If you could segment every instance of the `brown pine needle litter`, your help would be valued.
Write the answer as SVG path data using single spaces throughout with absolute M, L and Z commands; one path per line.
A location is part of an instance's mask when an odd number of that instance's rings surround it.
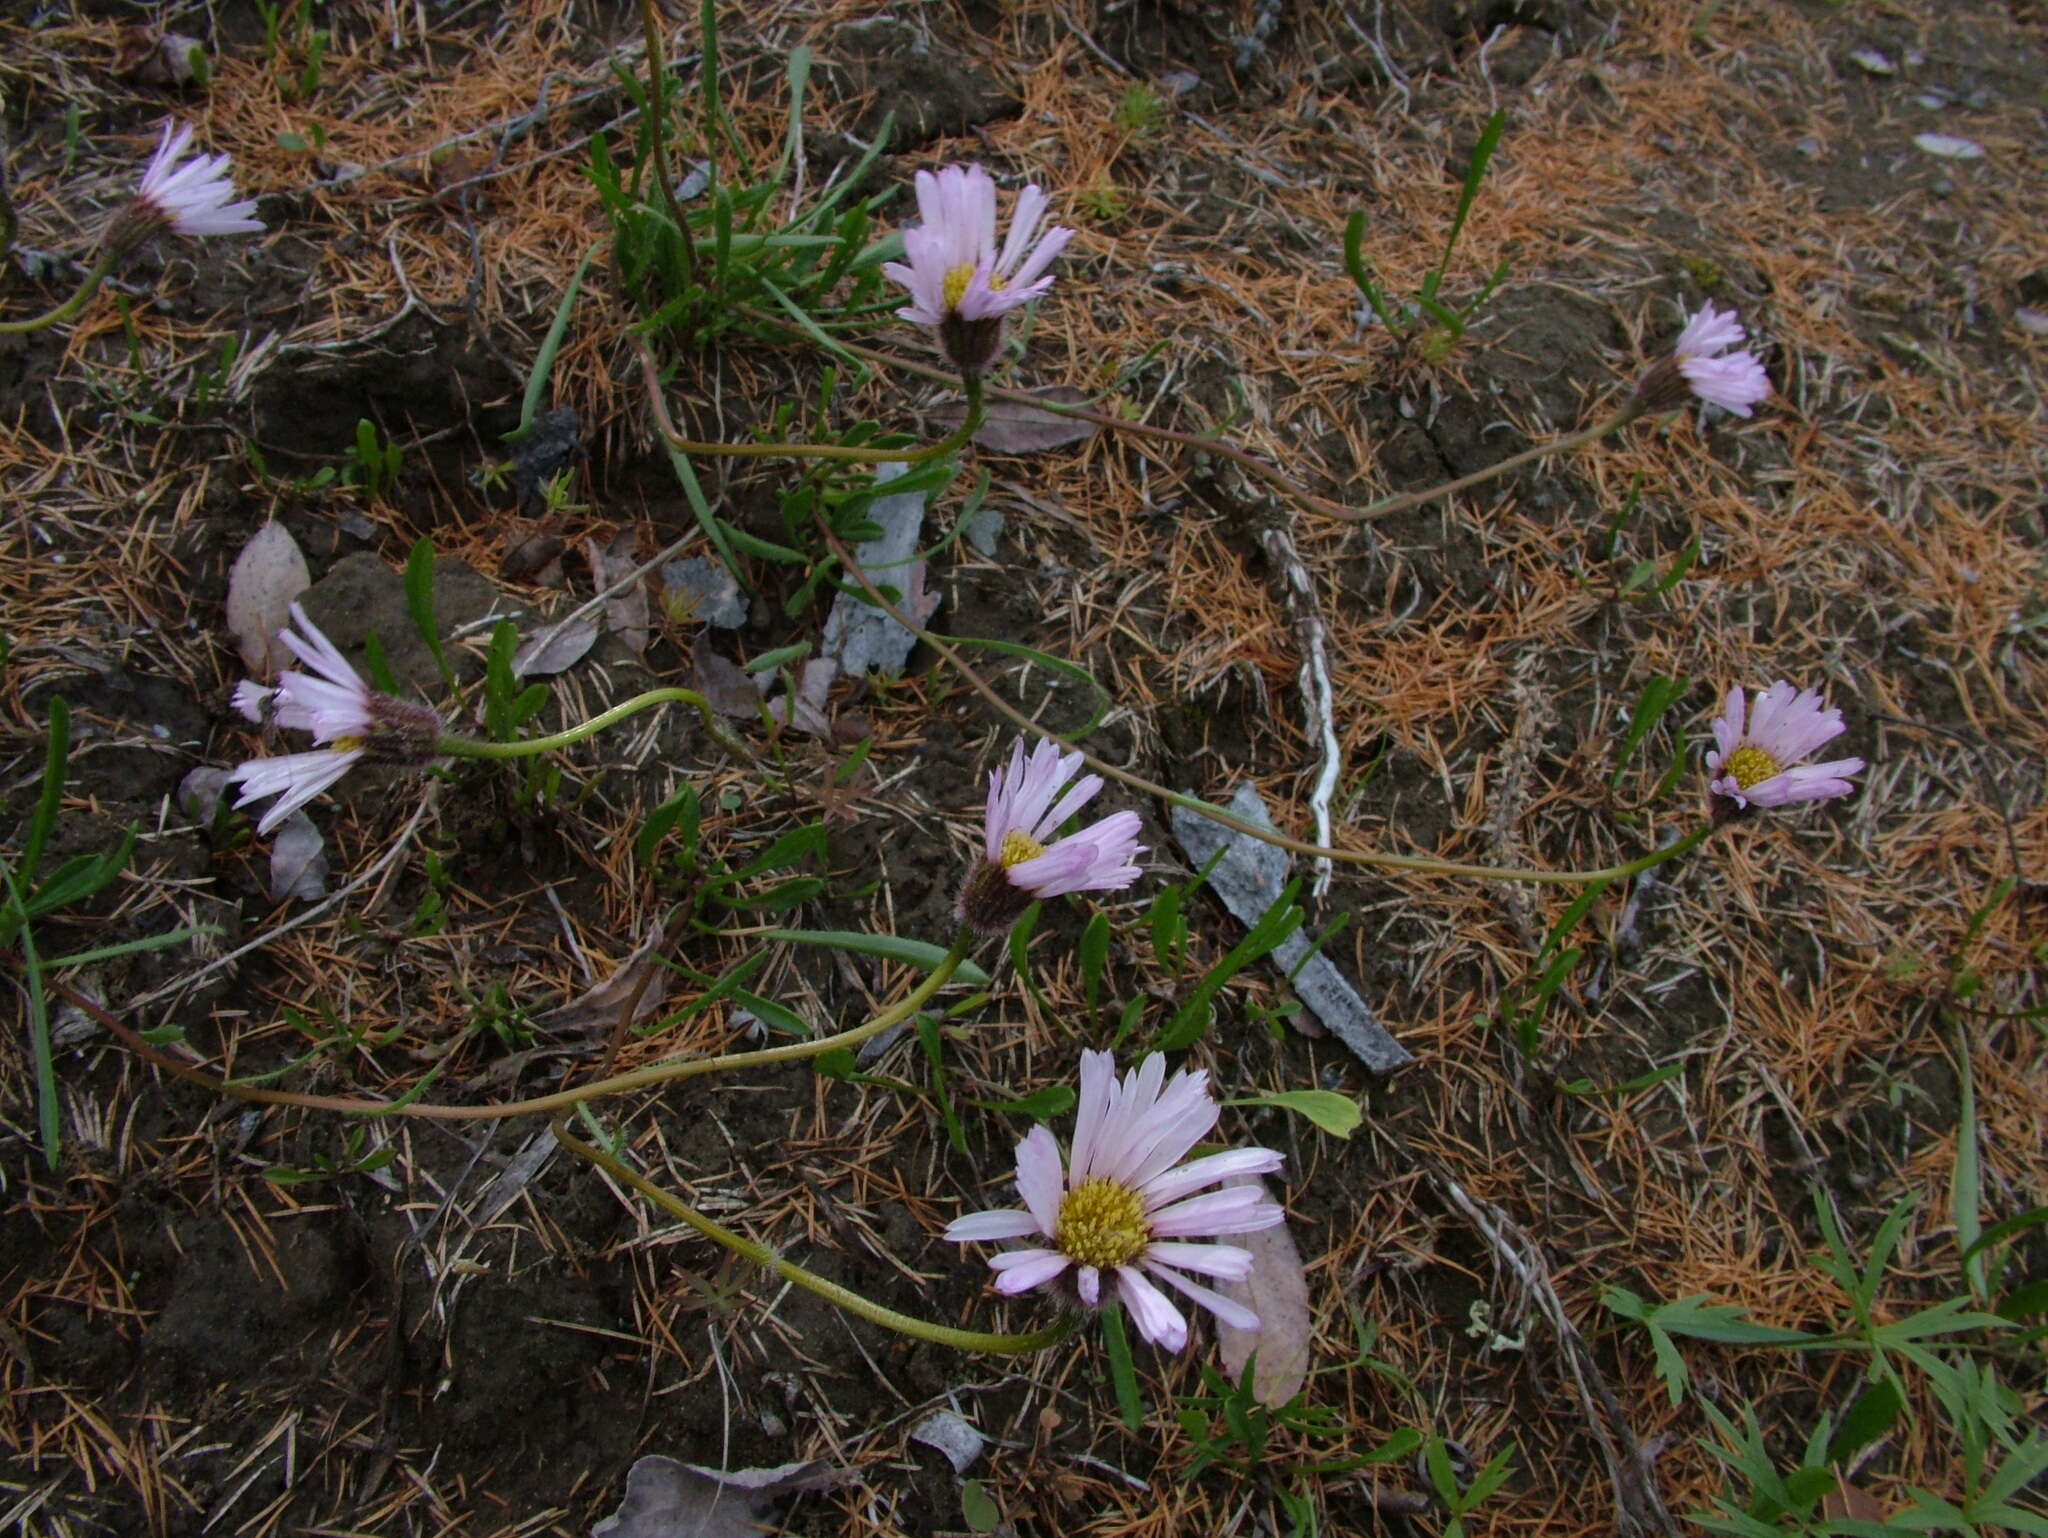
M 1852 800 L 1748 823 L 1592 908 L 1528 1062 L 1496 1018 L 1573 892 L 1339 873 L 1310 924 L 1418 1063 L 1388 1083 L 1289 1026 L 1271 969 L 1241 973 L 1193 1055 L 1229 1098 L 1320 1086 L 1359 1098 L 1365 1124 L 1343 1143 L 1274 1110 L 1226 1111 L 1223 1136 L 1271 1145 L 1317 1313 L 1311 1402 L 1334 1410 L 1336 1439 L 1275 1432 L 1272 1467 L 1342 1460 L 1411 1425 L 1453 1441 L 1464 1479 L 1507 1449 L 1515 1471 L 1464 1523 L 1489 1535 L 1648 1532 L 1724 1489 L 1701 1411 L 1668 1399 L 1645 1332 L 1602 1306 L 1603 1288 L 1741 1304 L 1764 1324 L 1825 1330 L 1845 1301 L 1819 1269 L 1815 1189 L 1860 1252 L 1893 1206 L 1918 1202 L 1879 1298 L 1890 1319 L 1956 1294 L 1960 1051 L 1968 1053 L 1985 1223 L 2048 1202 L 2048 1061 L 2038 1020 L 2048 856 L 2048 420 L 2044 409 L 2048 30 L 2029 6 L 1233 4 L 794 4 L 721 10 L 728 176 L 781 154 L 789 51 L 812 49 L 803 196 L 845 174 L 896 112 L 870 193 L 949 161 L 1044 185 L 1075 236 L 1012 383 L 1073 385 L 1127 418 L 1231 441 L 1344 506 L 1462 475 L 1609 412 L 1703 298 L 1738 307 L 1778 392 L 1751 420 L 1670 415 L 1464 494 L 1361 523 L 1316 516 L 1226 458 L 1115 432 L 1033 457 L 971 456 L 1003 525 L 993 557 L 963 538 L 929 566 L 943 633 L 1026 644 L 1087 668 L 1113 699 L 1090 750 L 1212 800 L 1251 780 L 1288 833 L 1307 831 L 1319 745 L 1303 728 L 1298 635 L 1260 530 L 1285 527 L 1317 589 L 1341 751 L 1335 842 L 1497 864 L 1608 865 L 1692 826 L 1705 790 L 1695 762 L 1654 798 L 1731 683 L 1823 686 L 1868 767 Z M 304 1094 L 494 1102 L 757 1042 L 758 1017 L 712 987 L 774 923 L 944 940 L 1005 728 L 930 659 L 834 696 L 840 739 L 739 724 L 762 764 L 735 762 L 674 708 L 572 749 L 544 815 L 516 808 L 517 775 L 426 807 L 395 777 L 320 805 L 332 907 L 269 900 L 267 844 L 197 827 L 174 793 L 187 771 L 254 751 L 227 693 L 242 671 L 221 617 L 229 563 L 257 526 L 284 521 L 321 577 L 350 559 L 396 570 L 418 537 L 482 575 L 461 620 L 566 610 L 594 591 L 579 551 L 627 531 L 643 560 L 696 527 L 649 412 L 588 159 L 627 159 L 643 45 L 635 7 L 526 0 L 515 6 L 321 7 L 318 82 L 290 14 L 275 55 L 252 14 L 167 11 L 209 47 L 210 81 L 180 89 L 115 75 L 124 22 L 90 8 L 0 6 L 0 131 L 19 232 L 0 284 L 6 318 L 55 304 L 170 114 L 262 201 L 263 239 L 148 247 L 69 325 L 0 341 L 0 628 L 8 638 L 0 753 L 10 827 L 34 800 L 50 695 L 70 701 L 75 743 L 53 858 L 139 837 L 118 885 L 36 930 L 46 955 L 211 924 L 193 945 L 65 970 L 53 1002 L 63 1157 L 43 1163 L 27 1028 L 0 1034 L 0 1529 L 31 1534 L 580 1534 L 614 1508 L 637 1455 L 734 1468 L 821 1458 L 847 1475 L 794 1508 L 792 1531 L 865 1537 L 966 1531 L 960 1478 L 911 1430 L 945 1408 L 989 1438 L 970 1471 L 1013 1533 L 1145 1538 L 1291 1531 L 1274 1489 L 1309 1492 L 1324 1534 L 1441 1530 L 1445 1514 L 1413 1458 L 1295 1482 L 1188 1470 L 1208 1344 L 1137 1358 L 1147 1420 L 1127 1431 L 1093 1335 L 1027 1359 L 965 1357 L 858 1325 L 619 1194 L 529 1121 L 362 1120 L 220 1099 L 140 1059 L 94 1021 L 184 1032 L 177 1056 Z M 1190 899 L 1191 963 L 1176 976 L 1143 935 L 1156 883 L 1185 879 L 1160 806 L 1142 804 L 1149 880 L 1102 902 L 1119 940 L 1092 1021 L 1075 945 L 1086 910 L 1048 906 L 1022 977 L 989 945 L 990 1000 L 947 1023 L 944 1085 L 968 1151 L 951 1143 L 914 1030 L 837 1080 L 799 1066 L 654 1090 L 595 1108 L 646 1177 L 810 1269 L 937 1322 L 1023 1332 L 1048 1321 L 937 1236 L 959 1214 L 1005 1203 L 1021 1116 L 982 1108 L 1063 1083 L 1133 995 L 1170 1007 L 1239 934 L 1207 896 Z M 645 816 L 687 781 L 700 795 L 704 846 L 737 865 L 811 818 L 828 829 L 820 903 L 672 941 L 654 1032 L 531 1028 L 615 974 L 677 900 L 633 850 Z M 701 439 L 832 432 L 863 416 L 915 433 L 948 392 L 884 367 L 817 416 L 819 356 L 737 341 L 683 356 L 664 384 L 678 430 Z M 1459 303 L 1502 261 L 1508 277 L 1462 343 L 1433 358 L 1366 322 L 1338 238 L 1357 208 L 1370 270 L 1407 295 L 1443 249 L 1467 155 L 1497 107 L 1509 121 L 1443 287 Z M 1858 1357 L 1686 1343 L 1696 1393 L 1757 1414 L 1783 1467 L 1860 1389 Z M 574 495 L 543 510 L 491 485 L 555 306 L 596 247 L 541 404 L 577 413 Z M 743 983 L 824 1032 L 855 1024 L 908 991 L 905 967 L 787 946 Z M 555 684 L 543 731 L 692 673 L 693 623 L 656 613 L 645 658 L 608 639 Z M 1962 1485 L 1925 1384 L 1854 1480 L 1885 1511 Z M 721 516 L 774 540 L 788 463 L 700 459 L 696 473 Z M 1056 728 L 1084 718 L 1082 692 L 982 651 L 1008 697 Z M 338 485 L 361 419 L 404 454 L 388 495 Z M 1641 686 L 1659 674 L 1692 686 L 1625 767 L 1616 753 Z M 699 89 L 694 6 L 667 30 L 678 94 Z M 922 335 L 886 317 L 852 341 L 928 363 Z M 570 551 L 560 581 L 507 560 L 536 536 Z M 2038 1355 L 2008 1372 L 2026 1422 L 2043 1414 Z M 1936 1007 L 1959 963 L 1983 981 L 1959 1009 Z M 1967 136 L 1982 159 L 1927 154 L 1923 133 Z M 451 647 L 474 679 L 489 626 Z

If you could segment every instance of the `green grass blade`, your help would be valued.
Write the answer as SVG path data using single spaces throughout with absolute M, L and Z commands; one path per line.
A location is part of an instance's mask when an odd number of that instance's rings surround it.
M 65 781 L 70 739 L 70 714 L 68 704 L 61 696 L 52 696 L 48 709 L 48 732 L 44 771 L 36 805 L 30 817 L 18 866 L 21 882 L 33 887 L 47 839 L 55 824 Z M 16 906 L 21 906 L 18 893 Z

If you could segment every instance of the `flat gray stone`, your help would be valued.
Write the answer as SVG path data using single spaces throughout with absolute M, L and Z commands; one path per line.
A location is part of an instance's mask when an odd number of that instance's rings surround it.
M 1230 911 L 1246 927 L 1254 926 L 1283 891 L 1291 864 L 1289 852 L 1231 829 L 1176 804 L 1169 810 L 1173 834 L 1198 870 L 1221 850 L 1225 851 L 1207 880 Z M 1413 1062 L 1412 1055 L 1395 1040 L 1330 958 L 1319 950 L 1293 977 L 1291 988 L 1328 1029 L 1374 1073 L 1389 1073 Z M 1242 820 L 1271 830 L 1274 824 L 1256 787 L 1248 783 L 1238 787 L 1227 808 Z M 1299 931 L 1276 948 L 1269 960 L 1285 976 L 1293 972 L 1312 943 L 1306 934 Z

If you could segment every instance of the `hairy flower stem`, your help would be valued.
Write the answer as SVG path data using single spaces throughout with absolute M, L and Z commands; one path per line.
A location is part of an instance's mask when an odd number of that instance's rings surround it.
M 1611 435 L 1644 414 L 1647 402 L 1632 394 L 1617 412 L 1585 429 L 1540 443 L 1497 463 L 1444 483 L 1418 491 L 1397 494 L 1374 502 L 1361 509 L 1346 509 L 1331 515 L 1352 521 L 1374 519 L 1421 505 L 1486 482 L 1541 459 L 1575 450 Z
M 1220 807 L 1170 789 L 1088 753 L 1016 709 L 974 670 L 951 644 L 928 631 L 889 600 L 861 570 L 836 535 L 818 519 L 822 537 L 872 603 L 943 657 L 991 706 L 1020 729 L 1076 753 L 1097 773 L 1197 814 L 1241 834 L 1306 857 L 1421 874 L 1545 885 L 1579 886 L 1625 879 L 1661 864 L 1703 843 L 1716 829 L 1713 823 L 1702 824 L 1676 841 L 1626 863 L 1591 870 L 1561 871 L 1480 865 L 1367 850 L 1346 850 L 1295 839 L 1249 822 Z
M 714 1073 L 807 1059 L 838 1048 L 852 1048 L 914 1016 L 949 980 L 973 943 L 973 933 L 963 926 L 946 954 L 908 995 L 859 1026 L 824 1037 L 716 1057 L 666 1061 L 531 1099 L 469 1106 L 446 1106 L 407 1100 L 383 1101 L 357 1097 L 312 1095 L 262 1089 L 218 1078 L 149 1045 L 100 1005 L 58 983 L 52 988 L 119 1038 L 132 1051 L 181 1078 L 232 1099 L 372 1116 L 401 1116 L 448 1120 L 485 1120 L 518 1115 L 553 1114 L 601 1097 Z
M 550 1129 L 561 1146 L 628 1186 L 705 1237 L 849 1313 L 908 1336 L 964 1350 L 1014 1354 L 1037 1352 L 1058 1343 L 1073 1331 L 1078 1317 L 1070 1313 L 1046 1329 L 1018 1336 L 968 1330 L 937 1324 L 889 1309 L 841 1285 L 817 1275 L 699 1213 L 672 1194 L 653 1184 L 615 1157 L 576 1138 L 566 1130 L 565 1118 L 557 1118 Z
M 680 452 L 704 456 L 809 458 L 854 463 L 918 463 L 948 455 L 966 446 L 985 419 L 984 388 L 981 376 L 970 374 L 963 378 L 968 402 L 961 426 L 941 440 L 918 448 L 873 449 L 850 446 L 791 443 L 765 443 L 727 444 L 688 440 L 674 433 L 663 418 L 663 434 L 671 446 Z
M 648 116 L 650 156 L 665 206 L 683 244 L 691 284 L 697 284 L 699 275 L 698 254 L 688 222 L 677 197 L 667 155 L 666 136 L 668 124 L 666 52 L 656 0 L 638 0 L 648 69 Z
M 696 707 L 706 731 L 728 750 L 750 760 L 753 753 L 735 737 L 700 693 L 679 687 L 663 687 L 634 696 L 573 727 L 550 735 L 509 742 L 492 742 L 444 734 L 436 740 L 435 753 L 484 760 L 505 760 L 529 757 L 570 747 L 644 710 L 666 703 L 684 703 Z
M 1134 421 L 1089 406 L 1043 399 L 1028 392 L 992 387 L 989 392 L 994 399 L 1027 405 L 1052 414 L 1070 417 L 1126 434 L 1178 444 L 1186 448 L 1225 457 L 1275 487 L 1310 512 L 1342 521 L 1360 522 L 1379 518 L 1483 483 L 1533 461 L 1576 449 L 1609 435 L 1646 413 L 1649 403 L 1633 395 L 1615 414 L 1579 432 L 1548 440 L 1506 460 L 1463 477 L 1414 492 L 1399 493 L 1357 509 L 1316 495 L 1266 461 L 1226 440 Z M 868 362 L 943 381 L 953 376 L 936 367 L 842 340 L 838 345 L 847 352 Z M 794 340 L 810 341 L 774 316 L 749 310 L 751 316 L 781 324 Z
M 89 302 L 118 259 L 118 252 L 103 251 L 74 293 L 59 305 L 39 316 L 17 321 L 0 321 L 0 334 L 21 334 L 35 331 L 71 319 Z

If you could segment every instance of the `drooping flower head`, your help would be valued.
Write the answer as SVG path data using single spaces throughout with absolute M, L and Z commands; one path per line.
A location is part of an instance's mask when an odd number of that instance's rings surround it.
M 988 172 L 976 164 L 918 172 L 914 180 L 921 222 L 902 231 L 907 263 L 886 263 L 882 271 L 909 291 L 912 302 L 898 311 L 898 317 L 936 329 L 946 357 L 964 374 L 978 374 L 992 363 L 1000 350 L 1002 318 L 1007 312 L 1048 292 L 1053 280 L 1046 269 L 1075 232 L 1054 225 L 1032 244 L 1050 201 L 1035 183 L 1020 192 L 1006 237 L 998 249 L 996 186 Z
M 1761 362 L 1747 349 L 1723 353 L 1745 340 L 1746 332 L 1734 311 L 1718 311 L 1710 300 L 1690 318 L 1672 347 L 1672 352 L 1647 371 L 1636 390 L 1650 412 L 1672 411 L 1685 403 L 1688 394 L 1744 418 L 1750 416 L 1752 406 L 1768 397 L 1772 388 Z
M 234 201 L 235 189 L 227 171 L 231 162 L 226 154 L 201 155 L 180 166 L 193 135 L 191 127 L 166 120 L 157 146 L 143 172 L 135 196 L 112 220 L 103 239 L 104 249 L 118 256 L 151 236 L 166 230 L 191 237 L 262 232 L 265 226 L 253 216 L 256 206 L 252 200 Z
M 1257 1231 L 1284 1222 L 1284 1211 L 1255 1183 L 1195 1194 L 1230 1177 L 1274 1172 L 1285 1162 L 1283 1154 L 1263 1147 L 1231 1150 L 1180 1163 L 1218 1120 L 1206 1072 L 1184 1070 L 1166 1080 L 1164 1055 L 1154 1053 L 1118 1081 L 1111 1053 L 1083 1051 L 1073 1142 L 1063 1168 L 1058 1142 L 1046 1125 L 1035 1126 L 1017 1148 L 1017 1185 L 1025 1208 L 983 1211 L 953 1221 L 944 1237 L 959 1242 L 1038 1238 L 1042 1243 L 997 1254 L 990 1260 L 998 1292 L 1017 1294 L 1070 1275 L 1074 1296 L 1088 1308 L 1101 1305 L 1106 1274 L 1143 1337 L 1171 1351 L 1187 1342 L 1187 1320 L 1156 1284 L 1162 1281 L 1237 1329 L 1258 1329 L 1256 1313 L 1182 1273 L 1241 1282 L 1249 1273 L 1253 1256 L 1239 1246 L 1191 1241 Z
M 1003 934 L 1035 900 L 1081 891 L 1120 890 L 1138 880 L 1140 818 L 1129 810 L 1111 814 L 1065 838 L 1054 839 L 1057 829 L 1100 791 L 1103 780 L 1092 773 L 1073 780 L 1084 761 L 1079 753 L 1062 754 L 1051 742 L 1039 740 L 1027 758 L 1022 740 L 1015 743 L 1007 767 L 998 767 L 991 776 L 986 806 L 985 858 L 977 862 L 963 886 L 959 902 L 961 919 L 985 934 Z
M 1743 688 L 1731 687 L 1722 714 L 1711 723 L 1717 746 L 1706 754 L 1710 794 L 1733 802 L 1735 811 L 1778 807 L 1797 802 L 1828 799 L 1849 794 L 1854 789 L 1848 777 L 1864 769 L 1864 759 L 1848 758 L 1807 765 L 1801 762 L 1846 729 L 1840 710 L 1824 706 L 1817 690 L 1799 691 L 1782 679 L 1760 694 L 1747 709 Z
M 321 749 L 249 761 L 230 772 L 229 782 L 241 786 L 237 809 L 272 794 L 280 797 L 259 819 L 258 833 L 268 833 L 363 760 L 416 765 L 432 760 L 443 724 L 431 709 L 373 691 L 360 678 L 337 647 L 311 621 L 296 602 L 289 612 L 296 628 L 279 632 L 279 638 L 311 672 L 282 671 L 273 687 L 244 681 L 234 689 L 233 705 L 247 720 L 310 732 Z

